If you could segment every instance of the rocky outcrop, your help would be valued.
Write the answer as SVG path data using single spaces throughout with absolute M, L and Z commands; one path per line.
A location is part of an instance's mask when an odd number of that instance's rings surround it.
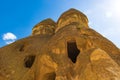
M 62 14 L 58 20 L 57 24 L 58 24 L 56 31 L 56 32 L 63 27 L 64 27 L 72 23 L 76 23 L 79 25 L 76 27 L 82 28 L 80 27 L 84 27 L 88 28 L 88 20 L 86 16 L 87 15 L 85 15 L 81 12 L 75 9 L 71 9 L 67 11 Z
M 80 11 L 74 9 L 70 9 L 61 15 L 61 16 L 56 23 L 50 19 L 47 19 L 39 23 L 33 28 L 32 32 L 32 36 L 19 40 L 9 45 L 2 48 L 0 48 L 0 80 L 119 80 L 120 78 L 120 50 L 110 41 L 89 27 L 88 26 L 88 20 L 86 16 L 81 12 L 78 12 Z
M 45 34 L 50 35 L 54 34 L 56 26 L 56 24 L 52 19 L 48 18 L 49 19 L 44 20 L 36 25 L 32 30 L 32 35 Z
M 78 79 L 83 80 L 113 80 L 111 79 L 115 80 L 119 80 L 120 78 L 120 68 L 118 64 L 108 55 L 105 51 L 98 48 L 99 49 L 94 49 L 84 52 L 86 53 L 81 53 L 78 58 L 78 62 L 76 64 L 75 70 L 76 70 L 78 75 L 77 75 L 75 80 L 80 80 Z M 83 63 L 83 61 L 84 59 L 84 64 L 79 64 L 82 63 Z M 83 73 L 80 73 L 81 72 Z

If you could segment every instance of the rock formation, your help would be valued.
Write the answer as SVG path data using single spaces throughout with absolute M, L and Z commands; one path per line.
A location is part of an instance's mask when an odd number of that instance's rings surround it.
M 79 25 L 79 26 L 76 27 L 84 27 L 88 28 L 88 20 L 86 16 L 87 15 L 85 15 L 81 12 L 75 9 L 70 9 L 70 10 L 63 13 L 58 20 L 57 24 L 57 28 L 56 31 L 57 31 L 61 28 L 73 23 L 75 23 Z
M 56 24 L 52 19 L 47 19 L 43 21 L 36 25 L 32 30 L 32 35 L 34 35 L 41 34 L 41 35 L 45 34 L 49 35 L 54 34 L 55 30 Z
M 19 40 L 7 46 L 0 48 L 0 80 L 119 80 L 120 78 L 120 50 L 110 41 L 92 29 L 88 26 L 88 20 L 86 16 L 81 12 L 72 8 L 61 15 L 56 24 L 52 19 L 47 19 L 37 24 L 32 30 L 32 36 Z

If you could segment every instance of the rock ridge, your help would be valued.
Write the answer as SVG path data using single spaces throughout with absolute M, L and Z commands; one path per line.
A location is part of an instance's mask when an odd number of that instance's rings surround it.
M 52 34 L 58 32 L 56 31 L 60 31 L 58 30 L 70 24 L 75 23 L 79 25 L 79 28 L 85 27 L 83 28 L 88 28 L 88 18 L 85 16 L 87 15 L 85 15 L 81 12 L 77 10 L 72 8 L 73 9 L 70 9 L 63 13 L 60 17 L 57 22 L 55 22 L 51 19 L 49 18 L 42 21 L 35 26 L 32 30 L 32 35 L 45 34 Z

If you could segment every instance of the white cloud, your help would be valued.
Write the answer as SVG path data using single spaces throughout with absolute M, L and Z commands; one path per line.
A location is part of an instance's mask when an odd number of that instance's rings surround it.
M 14 42 L 15 41 L 6 41 L 6 44 L 10 44 Z
M 6 44 L 10 44 L 14 42 L 17 38 L 16 35 L 10 32 L 6 32 L 8 33 L 3 34 L 3 40 L 4 40 Z
M 14 33 L 9 32 L 4 34 L 3 35 L 3 40 L 14 40 L 18 38 L 13 34 Z

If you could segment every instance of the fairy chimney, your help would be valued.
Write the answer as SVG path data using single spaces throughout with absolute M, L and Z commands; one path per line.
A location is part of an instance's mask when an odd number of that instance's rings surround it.
M 86 16 L 86 15 L 79 11 L 74 9 L 70 9 L 62 14 L 58 20 L 57 23 L 50 19 L 43 20 L 43 21 L 37 24 L 32 30 L 32 36 L 27 37 L 17 41 L 11 44 L 4 47 L 0 48 L 0 80 L 119 80 L 120 78 L 120 50 L 110 41 L 94 30 L 89 27 L 88 24 L 88 20 Z

